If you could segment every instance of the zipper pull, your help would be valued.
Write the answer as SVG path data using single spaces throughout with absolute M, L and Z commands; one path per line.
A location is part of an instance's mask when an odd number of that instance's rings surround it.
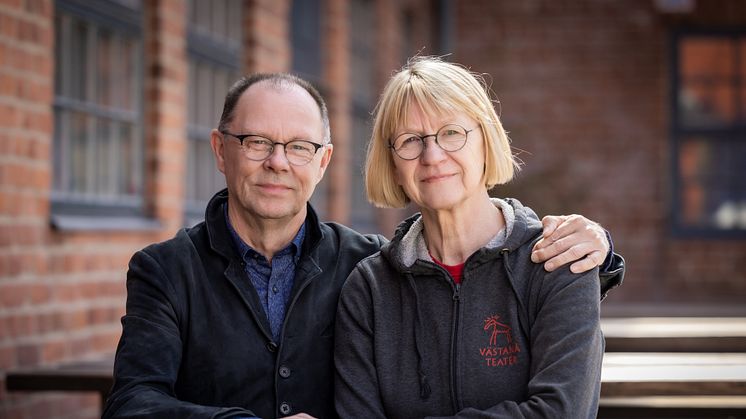
M 459 300 L 460 284 L 456 284 L 452 298 L 454 301 L 458 301 Z

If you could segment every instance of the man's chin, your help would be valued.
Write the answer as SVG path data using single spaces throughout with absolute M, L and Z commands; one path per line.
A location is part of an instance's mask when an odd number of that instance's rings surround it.
M 272 220 L 291 219 L 300 214 L 303 208 L 294 208 L 289 206 L 283 205 L 278 206 L 261 206 L 255 209 L 255 214 L 259 217 L 265 219 Z

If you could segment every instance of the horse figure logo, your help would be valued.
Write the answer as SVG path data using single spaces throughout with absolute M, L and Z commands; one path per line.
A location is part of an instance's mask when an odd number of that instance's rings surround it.
M 499 322 L 500 316 L 498 315 L 494 315 L 489 317 L 485 320 L 484 330 L 487 331 L 490 327 L 492 330 L 489 344 L 492 346 L 497 346 L 497 338 L 499 334 L 503 334 L 506 336 L 508 345 L 512 344 L 511 327 L 503 323 Z

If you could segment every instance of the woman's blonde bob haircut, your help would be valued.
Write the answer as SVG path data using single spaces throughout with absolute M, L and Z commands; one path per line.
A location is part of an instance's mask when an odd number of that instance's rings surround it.
M 365 169 L 365 179 L 368 198 L 376 207 L 402 208 L 408 204 L 409 198 L 395 180 L 394 155 L 389 146 L 405 122 L 410 106 L 417 105 L 428 115 L 446 115 L 465 114 L 478 122 L 483 138 L 485 154 L 485 167 L 482 179 L 486 188 L 490 189 L 497 184 L 503 184 L 511 180 L 519 166 L 511 151 L 509 140 L 490 99 L 489 90 L 482 77 L 459 65 L 443 61 L 440 57 L 418 56 L 410 59 L 403 69 L 396 73 L 388 82 L 375 109 L 372 136 L 368 146 Z

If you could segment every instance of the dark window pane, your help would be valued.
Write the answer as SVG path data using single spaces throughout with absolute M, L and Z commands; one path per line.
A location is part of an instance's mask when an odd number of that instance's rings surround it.
M 746 163 L 746 142 L 721 141 L 701 137 L 688 139 L 682 143 L 678 153 L 679 177 L 681 182 L 679 212 L 683 223 L 689 226 L 724 230 L 733 229 L 746 229 L 746 178 L 742 173 Z
M 69 162 L 67 162 L 67 167 L 72 173 L 69 186 L 67 185 L 71 192 L 75 192 L 82 193 L 86 191 L 86 176 L 88 148 L 87 119 L 85 114 L 78 112 L 73 112 L 71 120 L 71 128 L 70 133 L 72 149 Z
M 88 32 L 87 27 L 82 21 L 75 21 L 72 27 L 72 31 L 71 48 L 65 50 L 71 55 L 70 66 L 64 70 L 67 70 L 71 87 L 71 97 L 82 101 L 86 99 L 85 81 L 89 78 L 87 71 L 88 56 L 87 52 L 89 45 L 87 34 Z
M 718 78 L 722 79 L 732 76 L 734 67 L 733 44 L 732 40 L 715 37 L 691 37 L 684 40 L 681 44 L 681 73 L 684 79 L 701 78 Z
M 734 122 L 736 116 L 735 111 L 735 92 L 730 83 L 720 82 L 710 83 L 691 83 L 683 85 L 679 92 L 679 105 L 683 121 L 685 125 L 694 127 L 699 126 L 723 126 Z
M 364 184 L 364 169 L 365 151 L 371 132 L 370 120 L 375 98 L 375 51 L 371 34 L 374 29 L 374 2 L 370 0 L 353 0 L 351 4 L 352 27 L 356 30 L 351 31 L 350 78 L 350 86 L 356 86 L 353 90 L 352 149 L 361 151 L 352 153 L 352 162 L 351 173 L 352 177 L 350 221 L 353 227 L 364 232 L 375 232 L 379 230 L 374 222 L 375 218 L 373 206 L 368 202 Z
M 94 179 L 96 186 L 95 191 L 98 195 L 105 196 L 112 196 L 114 193 L 111 183 L 114 179 L 116 172 L 112 173 L 108 169 L 115 169 L 110 166 L 110 152 L 112 140 L 111 131 L 111 121 L 104 119 L 98 119 L 96 125 L 96 132 L 94 152 L 94 162 L 95 166 Z
M 679 59 L 676 69 L 679 83 L 674 90 L 677 96 L 677 116 L 674 120 L 675 154 L 676 177 L 675 182 L 677 200 L 674 210 L 678 227 L 699 231 L 746 231 L 746 177 L 743 172 L 746 167 L 746 135 L 742 129 L 746 116 L 746 34 L 733 34 L 683 35 L 678 42 Z
M 185 203 L 186 221 L 189 225 L 203 216 L 205 205 L 215 192 L 225 187 L 224 178 L 216 168 L 210 143 L 210 131 L 218 125 L 226 92 L 230 86 L 237 78 L 240 72 L 241 55 L 242 17 L 241 0 L 218 0 L 209 2 L 189 0 L 189 56 L 188 133 Z
M 736 118 L 736 99 L 733 89 L 735 70 L 734 49 L 735 45 L 731 39 L 710 37 L 695 37 L 685 39 L 681 44 L 680 72 L 681 82 L 678 92 L 678 99 L 680 113 L 683 123 L 688 126 L 720 126 L 732 123 Z
M 142 187 L 142 146 L 140 98 L 141 82 L 140 67 L 142 63 L 140 40 L 136 31 L 128 32 L 110 18 L 92 18 L 100 5 L 92 1 L 89 6 L 92 12 L 77 14 L 61 9 L 56 13 L 55 83 L 54 194 L 55 203 L 74 205 L 78 209 L 80 204 L 96 206 L 127 203 L 126 213 L 140 210 Z M 139 7 L 139 1 L 129 1 L 126 6 Z
M 321 35 L 321 0 L 295 0 L 292 2 L 291 21 L 292 65 L 293 71 L 314 82 L 320 81 L 322 72 L 320 39 Z

